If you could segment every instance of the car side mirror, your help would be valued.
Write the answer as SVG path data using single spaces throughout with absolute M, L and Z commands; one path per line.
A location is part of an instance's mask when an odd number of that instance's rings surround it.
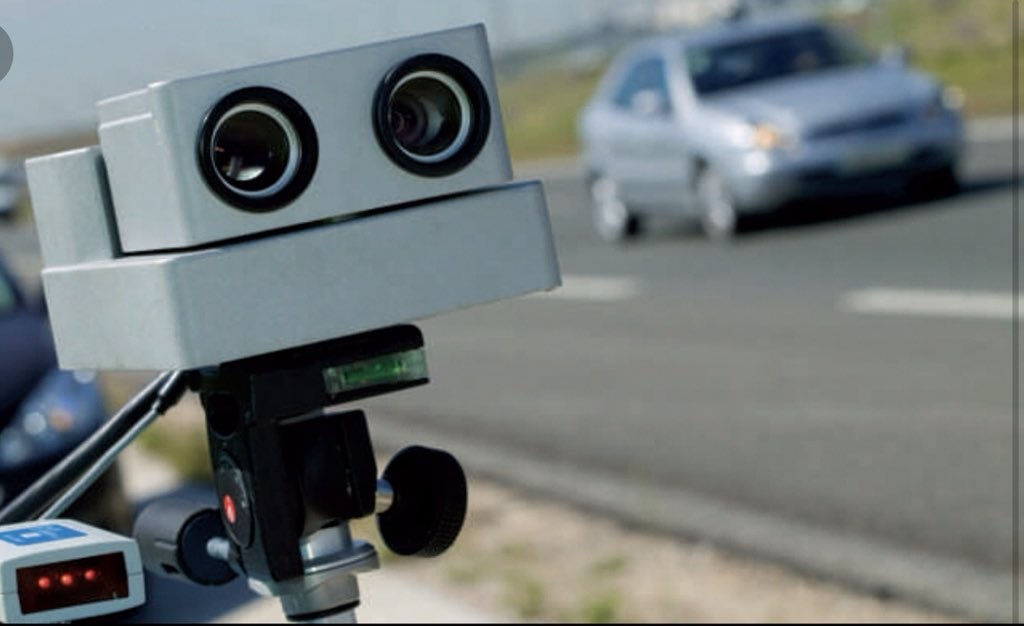
M 882 64 L 900 68 L 906 67 L 910 64 L 911 58 L 911 53 L 909 47 L 904 44 L 890 44 L 883 48 L 878 58 Z
M 667 99 L 662 92 L 654 89 L 644 89 L 635 93 L 630 100 L 630 111 L 634 114 L 640 117 L 653 117 L 666 115 L 669 111 L 669 104 Z

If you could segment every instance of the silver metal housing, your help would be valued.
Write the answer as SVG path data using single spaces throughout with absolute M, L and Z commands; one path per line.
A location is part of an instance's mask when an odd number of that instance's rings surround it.
M 101 145 L 28 160 L 26 170 L 44 262 L 42 279 L 61 368 L 71 369 L 168 370 L 196 368 L 323 341 L 560 285 L 560 277 L 545 198 L 540 182 L 513 183 L 483 26 L 479 25 L 164 83 L 99 104 Z M 257 213 L 226 204 L 209 186 L 197 163 L 197 137 L 210 108 L 234 106 L 223 96 L 256 86 L 277 90 L 300 104 L 317 132 L 318 164 L 307 189 L 281 209 Z M 486 134 L 475 134 L 475 153 L 464 152 L 456 170 L 413 173 L 378 145 L 381 107 L 374 107 L 376 95 L 402 76 L 392 69 L 423 66 L 440 63 L 473 86 L 479 104 L 484 93 L 490 122 Z M 258 106 L 242 108 L 283 124 Z M 249 142 L 259 133 L 244 130 L 237 141 Z M 283 135 L 301 133 L 302 122 Z
M 113 211 L 104 202 L 101 154 L 95 147 L 30 160 L 27 167 L 44 259 L 42 278 L 61 367 L 71 369 L 161 370 L 194 368 L 334 338 L 560 285 L 560 277 L 544 194 L 540 182 L 517 182 L 268 236 L 190 251 L 124 255 L 108 237 Z
M 127 253 L 189 248 L 382 207 L 425 199 L 509 181 L 512 177 L 484 27 L 480 24 L 216 73 L 154 83 L 144 89 L 99 102 L 100 144 L 108 176 L 115 224 L 121 247 Z M 308 115 L 318 138 L 317 166 L 311 181 L 298 197 L 279 209 L 253 213 L 224 202 L 205 181 L 197 161 L 199 135 L 209 111 L 229 93 L 254 87 L 275 89 L 295 100 Z M 397 166 L 378 145 L 373 123 L 374 96 L 389 70 L 414 56 L 434 53 L 452 57 L 468 67 L 480 81 L 489 102 L 489 128 L 480 153 L 457 172 L 444 176 L 419 176 Z

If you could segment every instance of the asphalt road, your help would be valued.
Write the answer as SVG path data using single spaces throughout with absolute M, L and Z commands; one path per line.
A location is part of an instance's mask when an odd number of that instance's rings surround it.
M 605 245 L 592 232 L 582 181 L 570 177 L 548 180 L 547 190 L 565 287 L 549 295 L 502 302 L 437 318 L 421 324 L 427 338 L 432 385 L 375 401 L 380 423 L 445 432 L 436 442 L 465 437 L 519 455 L 524 470 L 532 461 L 625 478 L 662 501 L 678 491 L 777 518 L 943 558 L 994 573 L 979 584 L 986 601 L 957 598 L 958 588 L 918 595 L 951 608 L 988 605 L 981 614 L 1008 617 L 1011 594 L 1013 382 L 1011 143 L 997 142 L 973 146 L 966 168 L 966 190 L 956 197 L 921 203 L 863 200 L 847 203 L 816 203 L 779 218 L 757 222 L 733 245 L 722 247 L 703 240 L 684 223 L 654 224 L 646 237 L 626 246 Z M 558 483 L 549 470 L 551 490 L 588 504 L 570 481 Z M 650 516 L 635 503 L 617 507 L 631 523 L 645 524 Z M 684 529 L 691 535 L 710 534 L 728 513 Z M 736 543 L 769 554 L 745 538 L 756 530 L 737 528 Z M 900 575 L 881 586 L 898 594 Z M 516 462 L 501 470 L 516 479 Z
M 538 466 L 552 467 L 550 490 L 587 505 L 586 490 L 557 479 L 565 467 L 578 474 L 623 477 L 656 500 L 649 507 L 669 506 L 676 494 L 710 498 L 726 508 L 684 531 L 698 536 L 728 522 L 730 507 L 776 520 L 792 529 L 821 529 L 995 573 L 984 581 L 991 615 L 1009 617 L 1012 553 L 1013 322 L 1010 316 L 1013 269 L 1011 146 L 1008 140 L 973 145 L 965 169 L 965 191 L 956 197 L 915 204 L 874 199 L 811 204 L 779 218 L 756 221 L 733 245 L 719 246 L 701 239 L 686 223 L 653 223 L 644 237 L 624 247 L 602 243 L 592 231 L 582 181 L 572 175 L 545 179 L 564 286 L 550 294 L 500 302 L 423 321 L 432 384 L 368 402 L 371 432 L 383 431 L 389 445 L 407 434 L 430 432 L 432 441 L 471 441 L 514 459 L 503 471 L 512 483 Z M 32 234 L 0 227 L 0 246 L 25 273 L 37 267 Z M 649 512 L 622 497 L 620 514 L 642 526 Z M 737 544 L 750 548 L 760 536 L 754 526 L 739 528 Z M 950 589 L 949 607 L 971 604 Z

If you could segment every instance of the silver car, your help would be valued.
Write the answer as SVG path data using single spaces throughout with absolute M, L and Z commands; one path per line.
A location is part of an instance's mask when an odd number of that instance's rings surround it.
M 664 213 L 696 217 L 709 238 L 731 238 L 742 215 L 772 211 L 796 199 L 896 187 L 946 194 L 957 189 L 957 164 L 962 144 L 962 125 L 957 94 L 931 78 L 908 68 L 903 59 L 869 55 L 846 33 L 809 18 L 791 17 L 724 22 L 698 31 L 647 39 L 625 50 L 614 61 L 580 116 L 578 128 L 593 204 L 595 228 L 604 239 L 620 240 L 636 234 L 645 215 Z

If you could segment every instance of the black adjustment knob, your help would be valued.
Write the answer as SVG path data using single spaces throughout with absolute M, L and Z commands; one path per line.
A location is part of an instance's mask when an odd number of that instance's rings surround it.
M 381 477 L 391 485 L 393 493 L 392 505 L 376 517 L 379 531 L 388 548 L 396 554 L 407 556 L 433 557 L 441 554 L 455 541 L 464 521 L 467 504 L 467 483 L 461 466 L 452 455 L 442 450 L 418 446 L 411 446 L 402 450 L 391 459 Z

